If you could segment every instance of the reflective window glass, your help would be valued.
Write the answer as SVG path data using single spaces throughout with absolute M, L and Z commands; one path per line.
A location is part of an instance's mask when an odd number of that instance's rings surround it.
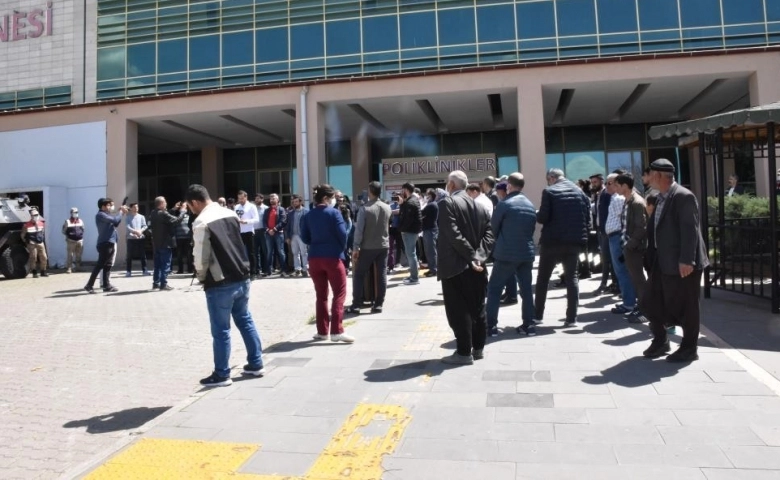
M 595 173 L 601 173 L 606 171 L 606 160 L 604 151 L 584 151 L 582 152 L 569 152 L 565 153 L 565 176 L 570 179 L 574 180 L 584 178 L 588 178 Z
M 97 59 L 97 80 L 107 80 L 121 78 L 125 77 L 125 60 L 126 56 L 125 47 L 108 48 L 99 49 Z
M 722 0 L 724 22 L 727 24 L 735 24 L 759 22 L 764 22 L 763 5 L 763 0 Z M 768 0 L 768 3 L 780 4 L 780 2 L 772 2 Z
M 598 11 L 599 29 L 600 33 L 632 32 L 638 29 L 637 23 L 636 6 L 635 2 L 623 0 L 597 0 Z
M 220 39 L 218 35 L 211 35 L 200 37 L 191 37 L 189 40 L 189 66 L 190 70 L 195 70 L 219 67 L 220 61 Z
M 127 76 L 131 77 L 149 75 L 155 74 L 156 60 L 156 49 L 154 43 L 145 43 L 143 44 L 131 45 L 127 47 Z
M 291 59 L 298 59 L 318 57 L 324 56 L 324 37 L 323 26 L 320 22 L 315 24 L 297 25 L 291 27 L 290 41 L 291 43 Z
M 253 33 L 249 31 L 244 32 L 225 34 L 222 37 L 222 65 L 226 66 L 253 64 L 254 50 Z
M 461 9 L 438 10 L 439 45 L 451 45 L 476 43 L 475 20 L 475 13 L 473 8 L 459 8 Z
M 554 2 L 525 2 L 517 4 L 516 8 L 517 16 L 517 26 L 519 38 L 524 39 L 554 37 L 556 33 L 555 20 Z
M 400 26 L 401 48 L 412 48 L 436 46 L 436 18 L 434 12 L 422 12 L 424 13 L 402 14 L 400 17 Z
M 642 30 L 650 30 L 679 28 L 677 0 L 638 0 L 640 21 L 640 26 Z
M 363 18 L 363 52 L 373 52 L 398 49 L 398 33 L 397 16 L 393 16 L 371 17 Z
M 187 71 L 187 42 L 184 38 L 177 40 L 161 41 L 157 43 L 158 55 L 158 73 L 169 73 Z
M 514 13 L 511 5 L 500 5 L 498 6 L 490 6 L 477 9 L 478 35 L 480 42 L 485 42 L 507 40 L 515 40 L 515 30 Z
M 283 61 L 288 59 L 288 29 L 286 28 L 276 28 L 257 30 L 255 34 L 256 38 L 256 44 L 255 57 L 257 63 L 261 63 L 279 61 Z
M 546 156 L 546 169 L 548 170 L 553 168 L 557 168 L 563 170 L 564 168 L 564 155 L 561 153 L 547 153 Z
M 360 53 L 361 44 L 360 43 L 360 24 L 359 20 L 347 20 L 345 21 L 331 21 L 326 24 L 326 42 L 328 55 L 342 55 Z
M 573 35 L 579 35 L 596 33 L 596 26 L 594 0 L 556 0 L 556 7 L 558 26 L 558 35 L 562 36 Z
M 769 0 L 765 0 L 765 4 L 767 19 L 767 21 L 780 21 L 780 2 Z
M 720 0 L 679 0 L 680 4 L 680 11 L 682 24 L 682 28 L 691 27 L 712 26 L 721 24 L 720 6 Z

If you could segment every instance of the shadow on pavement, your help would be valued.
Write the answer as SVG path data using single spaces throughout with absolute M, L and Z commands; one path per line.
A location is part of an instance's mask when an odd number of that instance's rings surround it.
M 64 424 L 63 428 L 77 428 L 86 427 L 87 432 L 93 434 L 97 434 L 136 429 L 140 427 L 170 409 L 172 407 L 169 406 L 165 407 L 152 407 L 154 408 L 141 407 L 133 408 L 112 413 L 93 417 L 88 419 L 71 421 Z
M 324 347 L 342 345 L 349 345 L 344 343 L 336 343 L 328 341 L 306 340 L 304 341 L 290 341 L 277 344 L 267 350 L 268 353 L 282 353 L 293 352 L 302 349 L 312 347 Z
M 664 359 L 654 361 L 643 357 L 634 357 L 621 362 L 614 366 L 602 371 L 600 376 L 587 376 L 582 379 L 583 383 L 596 385 L 611 384 L 632 388 L 648 385 L 658 382 L 663 378 L 672 377 L 676 375 L 680 369 L 684 368 L 687 364 L 673 363 L 666 362 Z
M 423 307 L 443 306 L 444 304 L 444 300 L 442 299 L 428 299 L 417 302 L 416 301 L 416 305 Z
M 445 364 L 438 360 L 407 361 L 403 360 L 395 360 L 390 366 L 385 368 L 371 369 L 364 372 L 365 377 L 364 381 L 381 383 L 388 382 L 397 382 L 409 380 L 419 377 L 428 377 L 439 376 L 446 370 L 457 368 L 459 366 Z

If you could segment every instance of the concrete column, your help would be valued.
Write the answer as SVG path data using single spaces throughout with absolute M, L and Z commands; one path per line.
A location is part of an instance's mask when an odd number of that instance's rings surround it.
M 359 133 L 351 139 L 352 177 L 352 200 L 355 201 L 357 197 L 367 186 L 370 180 L 371 162 L 371 150 L 370 137 L 364 133 Z
M 541 194 L 546 185 L 546 157 L 544 137 L 544 122 L 543 101 L 541 84 L 519 85 L 517 90 L 518 102 L 518 153 L 520 169 L 525 178 L 526 184 L 524 190 L 525 195 L 538 207 L 541 201 Z
M 108 118 L 107 125 L 107 196 L 113 199 L 118 204 L 126 197 L 133 199 L 138 199 L 138 124 L 117 115 L 113 115 Z M 120 242 L 115 265 L 121 264 L 125 257 L 125 250 L 123 242 Z M 118 228 L 119 232 L 119 238 L 125 238 L 125 225 L 123 221 Z
M 298 111 L 296 115 L 296 165 L 299 189 L 307 204 L 313 200 L 311 192 L 314 186 L 325 181 L 326 177 L 325 132 L 325 115 L 324 107 L 318 103 L 311 89 L 307 97 L 307 119 L 307 132 L 309 187 L 305 192 L 302 138 L 302 118 L 300 100 L 298 104 Z
M 201 153 L 202 175 L 202 180 L 203 184 L 208 190 L 212 199 L 216 199 L 224 194 L 223 190 L 224 186 L 223 175 L 224 170 L 223 159 L 223 150 L 215 146 L 203 147 Z
M 780 85 L 777 80 L 780 76 L 780 66 L 775 62 L 766 62 L 761 64 L 759 69 L 752 74 L 749 81 L 750 106 L 757 106 L 780 101 Z M 768 172 L 768 160 L 765 158 L 756 158 L 755 162 L 756 190 L 757 196 L 769 196 L 769 187 L 768 183 L 770 178 L 775 178 L 775 172 Z

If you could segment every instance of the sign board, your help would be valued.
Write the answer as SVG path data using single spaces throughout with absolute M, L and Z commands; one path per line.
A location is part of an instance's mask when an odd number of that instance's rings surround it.
M 400 185 L 407 182 L 418 183 L 438 183 L 445 182 L 450 172 L 460 170 L 466 173 L 470 180 L 480 181 L 487 176 L 497 176 L 497 163 L 495 153 L 482 153 L 480 154 L 453 155 L 426 157 L 393 158 L 382 160 L 382 177 L 385 184 Z

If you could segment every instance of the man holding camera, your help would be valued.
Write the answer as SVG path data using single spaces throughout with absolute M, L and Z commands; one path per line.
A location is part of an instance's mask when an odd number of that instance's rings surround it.
M 110 272 L 116 256 L 116 246 L 118 239 L 117 226 L 122 222 L 122 216 L 128 212 L 127 206 L 123 205 L 119 207 L 120 212 L 115 215 L 116 209 L 115 204 L 111 198 L 99 198 L 98 203 L 99 211 L 96 215 L 95 222 L 98 232 L 97 248 L 98 252 L 98 260 L 84 289 L 86 291 L 91 294 L 95 293 L 93 286 L 99 274 L 102 270 L 102 290 L 107 293 L 119 291 L 118 289 L 110 284 Z
M 171 267 L 173 249 L 176 245 L 175 234 L 175 226 L 184 220 L 187 209 L 186 202 L 177 202 L 173 210 L 178 211 L 178 216 L 174 216 L 167 211 L 167 200 L 161 196 L 155 199 L 155 208 L 150 217 L 150 222 L 152 233 L 152 240 L 154 251 L 153 289 L 158 289 L 162 291 L 169 291 L 174 289 L 167 284 L 167 277 Z

